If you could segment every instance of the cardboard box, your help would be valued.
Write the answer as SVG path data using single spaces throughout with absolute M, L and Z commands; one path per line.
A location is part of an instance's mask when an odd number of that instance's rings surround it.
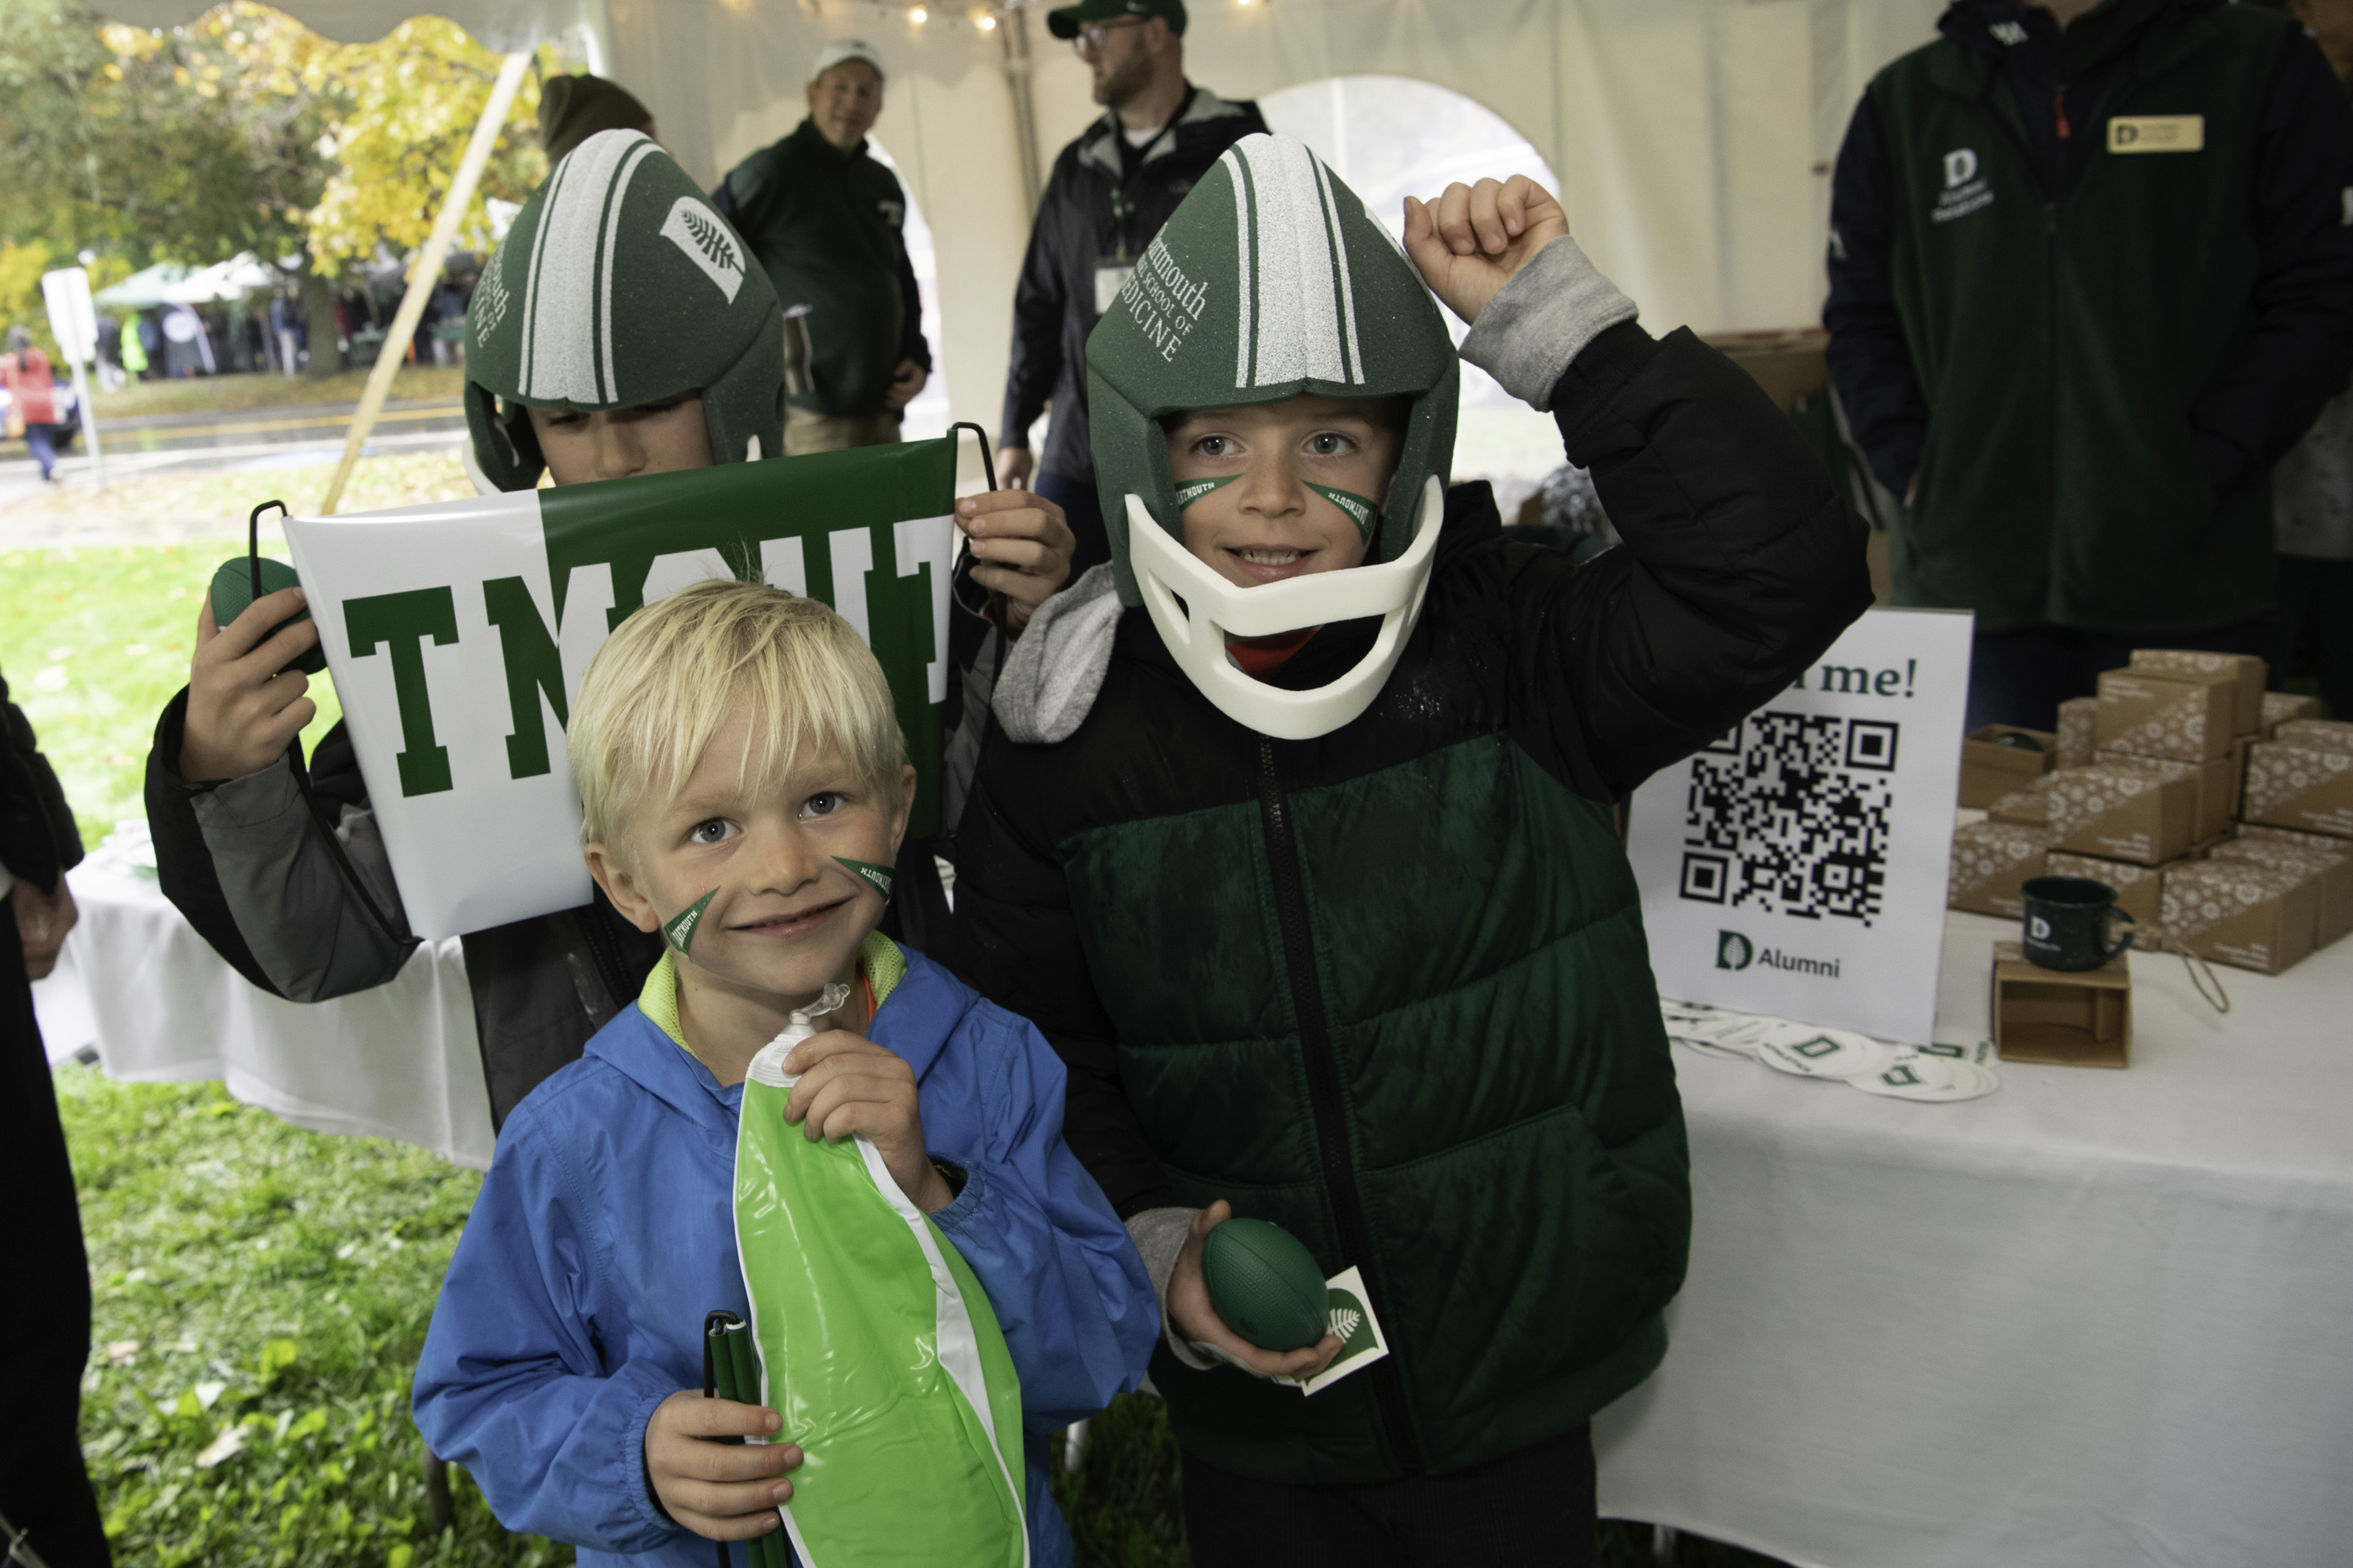
M 2349 849 L 2346 841 L 2333 836 L 2306 832 L 2289 828 L 2251 823 L 2240 825 L 2234 837 L 2239 839 L 2267 843 L 2276 843 L 2330 854 L 2344 853 Z
M 2138 768 L 2097 766 L 2062 770 L 2052 776 L 2048 828 L 2053 848 L 2155 866 L 2184 856 L 2193 844 L 2198 806 L 2196 783 L 2189 778 L 2168 778 Z
M 2272 738 L 2284 743 L 2332 750 L 2353 751 L 2353 722 L 2326 721 L 2316 718 L 2300 718 L 2282 722 Z
M 2045 856 L 2051 843 L 2046 830 L 2018 824 L 1987 822 L 1957 828 L 1952 844 L 1948 903 L 1949 907 L 2014 919 L 2023 918 L 2022 882 L 2043 874 Z
M 2291 721 L 2319 718 L 2321 703 L 2318 698 L 2306 695 L 2268 691 L 2263 694 L 2261 733 L 2263 738 L 2272 738 L 2278 725 Z
M 2137 756 L 2128 752 L 2108 751 L 2096 753 L 2096 765 L 2135 769 L 2168 778 L 2187 778 L 2192 783 L 2196 796 L 2192 833 L 2194 839 L 2203 840 L 2227 837 L 2231 831 L 2234 806 L 2232 759 L 2225 757 L 2200 763 Z
M 2005 725 L 1988 725 L 1968 736 L 1964 743 L 1958 805 L 1969 808 L 1989 808 L 2002 796 L 2049 773 L 2055 763 L 2058 741 L 2056 733 Z M 1998 743 L 1997 737 L 2006 734 L 2024 735 L 2035 742 L 2034 750 Z
M 2057 774 L 2046 773 L 1999 798 L 1988 808 L 1990 820 L 2048 826 L 2050 785 Z
M 2263 726 L 2264 689 L 2269 676 L 2266 663 L 2261 657 L 2189 650 L 2136 649 L 2130 655 L 2130 668 L 2156 675 L 2193 679 L 2227 670 L 2235 677 L 2232 727 L 2234 735 L 2258 733 Z
M 2087 766 L 2093 763 L 2097 743 L 2096 726 L 2099 700 L 2095 696 L 2062 701 L 2058 708 L 2057 766 L 2061 768 Z
M 2254 742 L 2249 750 L 2242 818 L 2249 822 L 2353 839 L 2353 752 L 2278 741 Z
M 2286 970 L 2311 952 L 2317 924 L 2318 887 L 2315 881 L 2288 871 L 2248 862 L 2209 859 L 2170 868 L 2162 879 L 2161 918 L 2168 945 L 2218 962 L 2273 975 Z
M 2134 920 L 2135 949 L 2158 952 L 2161 947 L 2161 880 L 2165 869 L 2183 863 L 2178 860 L 2160 867 L 2145 866 L 2053 849 L 2047 857 L 2045 875 L 2085 878 L 2111 887 L 2117 895 L 2117 907 Z
M 2211 860 L 2239 860 L 2263 865 L 2301 875 L 2315 882 L 2317 889 L 2315 936 L 2315 948 L 2324 948 L 2353 931 L 2353 844 L 2333 851 L 2253 838 L 2235 838 L 2212 847 Z
M 2100 675 L 2094 742 L 2099 749 L 2126 751 L 2138 755 L 2199 762 L 2229 756 L 2233 740 L 2238 681 L 2234 668 L 2199 675 L 2187 673 L 2160 677 L 2132 669 L 2109 671 Z
M 2249 750 L 2258 738 L 2242 736 L 2234 740 L 2228 782 L 2229 814 L 2235 820 L 2242 816 Z
M 2021 942 L 1997 942 L 1994 946 L 1991 1016 L 1994 1041 L 2003 1061 L 2120 1068 L 2128 1066 L 2131 1034 L 2131 979 L 2126 955 L 2122 953 L 2099 969 L 2070 973 L 2042 968 L 2025 958 Z

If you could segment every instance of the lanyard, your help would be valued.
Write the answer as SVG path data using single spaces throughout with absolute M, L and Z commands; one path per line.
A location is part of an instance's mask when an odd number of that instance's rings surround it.
M 1123 177 L 1113 184 L 1111 195 L 1111 215 L 1116 230 L 1118 248 L 1115 261 L 1124 264 L 1132 258 L 1129 223 L 1139 208 L 1126 193 L 1127 167 L 1124 145 L 1124 131 L 1114 110 L 1111 116 L 1113 136 L 1121 139 Z M 1191 88 L 1154 137 L 1141 147 L 1134 150 L 1135 170 L 1140 173 L 1155 150 L 1172 134 L 1192 103 L 1198 89 Z

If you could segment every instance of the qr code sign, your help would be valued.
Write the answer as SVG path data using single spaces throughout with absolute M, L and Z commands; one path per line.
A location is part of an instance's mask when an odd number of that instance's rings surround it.
M 1815 919 L 1850 919 L 1868 927 L 1883 910 L 1898 724 L 1817 714 L 1762 712 L 1693 758 L 1686 813 L 1680 893 L 1686 900 Z

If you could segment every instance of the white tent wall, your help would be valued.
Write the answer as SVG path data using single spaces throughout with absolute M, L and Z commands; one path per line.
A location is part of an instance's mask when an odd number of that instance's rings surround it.
M 1857 96 L 1879 66 L 1930 38 L 1943 0 L 1196 0 L 1187 41 L 1188 75 L 1229 97 L 1252 97 L 1332 76 L 1400 75 L 1437 83 L 1483 103 L 1527 138 L 1555 171 L 1579 239 L 1660 330 L 1684 323 L 1704 331 L 1796 327 L 1819 320 L 1831 165 Z M 893 0 L 443 0 L 435 6 L 498 47 L 567 33 L 654 110 L 664 142 L 704 184 L 800 120 L 807 65 L 825 39 L 847 34 L 868 38 L 891 68 L 891 92 L 875 134 L 894 158 L 935 234 L 951 416 L 995 428 L 1001 401 L 1013 290 L 1028 231 L 1018 124 L 1002 28 L 985 31 L 956 0 L 933 4 L 923 24 Z M 1047 32 L 1039 3 L 1010 25 L 1027 27 L 1039 171 L 1096 115 L 1084 67 Z M 284 8 L 332 37 L 373 38 L 420 7 L 395 0 L 287 0 Z M 164 26 L 201 14 L 194 0 L 111 0 L 106 10 L 125 21 Z

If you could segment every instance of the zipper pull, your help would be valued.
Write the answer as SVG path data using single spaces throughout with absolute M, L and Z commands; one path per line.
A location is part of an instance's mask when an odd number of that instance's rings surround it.
M 2063 83 L 2054 95 L 2054 109 L 2057 136 L 2063 141 L 2071 138 L 2072 132 L 2064 109 L 2064 97 L 2065 88 Z

